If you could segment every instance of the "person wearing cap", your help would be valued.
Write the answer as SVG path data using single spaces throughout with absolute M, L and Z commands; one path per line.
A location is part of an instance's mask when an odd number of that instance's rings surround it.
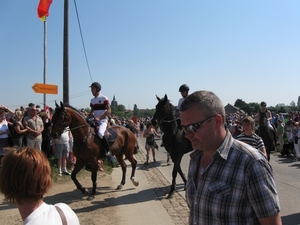
M 94 121 L 98 124 L 99 128 L 98 131 L 98 135 L 103 142 L 106 152 L 107 155 L 111 155 L 111 154 L 108 141 L 105 135 L 104 134 L 106 130 L 108 123 L 108 117 L 111 113 L 111 109 L 108 98 L 100 93 L 101 89 L 101 85 L 97 82 L 93 82 L 90 87 L 94 98 L 91 99 L 90 103 L 91 111 L 89 115 L 89 118 L 94 118 Z
M 180 107 L 185 98 L 188 96 L 189 88 L 189 86 L 185 84 L 184 84 L 179 87 L 179 91 L 181 94 L 182 98 L 179 99 L 176 111 L 178 117 L 180 114 Z

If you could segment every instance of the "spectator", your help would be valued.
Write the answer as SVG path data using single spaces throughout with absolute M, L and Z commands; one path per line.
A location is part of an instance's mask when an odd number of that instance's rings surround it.
M 39 115 L 43 121 L 44 131 L 43 129 L 42 136 L 42 144 L 41 148 L 42 150 L 48 158 L 50 158 L 52 154 L 51 153 L 51 146 L 50 142 L 51 140 L 50 136 L 51 128 L 52 124 L 46 112 L 41 112 Z
M 277 127 L 276 131 L 279 143 L 278 150 L 279 151 L 281 152 L 283 150 L 284 140 L 284 126 L 281 120 L 278 117 L 277 122 Z
M 6 154 L 6 151 L 4 149 L 5 147 L 9 147 L 9 135 L 10 133 L 8 123 L 6 119 L 6 112 L 2 109 L 0 109 L 0 164 L 1 166 L 1 161 L 2 157 Z
M 186 199 L 190 209 L 189 224 L 193 225 L 220 224 L 228 224 L 243 225 L 247 224 L 276 225 L 281 225 L 281 218 L 279 214 L 280 209 L 278 196 L 273 175 L 272 169 L 265 157 L 259 151 L 253 151 L 252 147 L 234 139 L 225 127 L 225 111 L 220 99 L 214 93 L 207 91 L 198 91 L 188 96 L 181 105 L 182 126 L 185 131 L 186 137 L 190 140 L 195 151 L 191 154 L 190 164 L 188 172 L 188 180 L 186 186 Z
M 150 148 L 152 151 L 153 161 L 156 162 L 155 155 L 155 148 L 159 148 L 158 147 L 155 141 L 155 136 L 160 137 L 157 133 L 153 127 L 153 124 L 150 122 L 149 121 L 143 134 L 143 138 L 144 136 L 146 139 L 145 150 L 146 148 L 146 160 L 145 165 L 148 165 L 149 161 L 150 153 Z
M 243 127 L 241 126 L 240 121 L 236 119 L 235 122 L 235 124 L 232 136 L 235 138 L 243 132 Z
M 294 144 L 294 148 L 298 162 L 300 159 L 300 151 L 299 147 L 300 143 L 299 144 L 300 140 L 299 142 L 300 133 L 300 129 L 299 128 L 300 124 L 299 122 L 295 122 L 294 125 L 293 136 L 294 142 L 293 140 Z
M 0 191 L 5 195 L 5 200 L 15 204 L 18 208 L 24 224 L 41 224 L 45 225 L 60 224 L 67 224 L 78 225 L 79 222 L 78 218 L 72 209 L 67 205 L 63 203 L 59 203 L 54 205 L 48 205 L 43 200 L 43 196 L 47 193 L 50 188 L 52 183 L 51 174 L 51 169 L 48 161 L 42 152 L 37 149 L 29 147 L 24 147 L 18 150 L 12 150 L 6 155 L 3 161 L 3 166 L 0 172 Z M 62 219 L 60 215 L 59 210 L 66 217 L 66 223 L 62 223 Z
M 284 128 L 285 128 L 286 135 L 289 142 L 292 139 L 293 135 L 293 122 L 292 115 L 290 114 L 288 114 L 288 120 L 285 124 Z
M 256 149 L 260 151 L 267 157 L 267 154 L 266 149 L 264 145 L 264 143 L 260 136 L 256 135 L 254 131 L 255 127 L 254 120 L 252 117 L 248 116 L 249 117 L 244 118 L 242 122 L 242 125 L 244 130 L 245 131 L 238 135 L 236 139 L 246 143 L 252 146 Z
M 23 112 L 19 110 L 20 111 L 15 111 L 14 116 L 13 128 L 12 135 L 12 141 L 14 146 L 22 147 L 23 145 L 23 140 L 26 134 L 27 130 L 23 125 L 22 122 L 23 116 Z
M 66 167 L 67 159 L 69 155 L 70 141 L 72 141 L 72 134 L 70 131 L 69 127 L 66 127 L 64 131 L 62 133 L 60 137 L 61 138 L 53 139 L 52 142 L 52 147 L 53 151 L 55 154 L 55 158 L 57 159 L 58 175 L 61 176 L 63 175 L 61 174 L 70 175 L 72 174 L 68 172 Z
M 35 107 L 33 106 L 28 108 L 28 116 L 25 117 L 23 121 L 23 124 L 24 126 L 27 130 L 26 138 L 27 146 L 36 148 L 40 150 L 41 150 L 42 140 L 42 133 L 44 129 L 43 123 L 42 119 L 38 116 L 37 115 L 37 111 Z

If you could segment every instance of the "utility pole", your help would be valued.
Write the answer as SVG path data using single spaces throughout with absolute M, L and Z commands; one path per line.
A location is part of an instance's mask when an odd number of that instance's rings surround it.
M 64 16 L 63 43 L 63 102 L 65 103 L 69 103 L 69 64 L 68 37 L 68 16 L 69 18 L 68 11 L 69 5 L 68 0 L 64 0 Z

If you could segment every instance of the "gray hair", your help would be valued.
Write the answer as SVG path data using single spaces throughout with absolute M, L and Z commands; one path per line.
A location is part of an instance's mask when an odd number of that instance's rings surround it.
M 199 105 L 200 110 L 208 117 L 208 116 L 212 116 L 217 114 L 221 114 L 224 124 L 225 122 L 225 110 L 223 105 L 220 99 L 213 92 L 207 91 L 196 91 L 190 95 L 186 98 L 185 98 L 180 107 L 180 111 L 184 111 L 195 105 Z

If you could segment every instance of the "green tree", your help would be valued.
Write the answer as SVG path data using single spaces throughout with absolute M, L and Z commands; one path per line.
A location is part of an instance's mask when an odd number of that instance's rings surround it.
M 247 103 L 241 99 L 237 99 L 234 105 L 236 107 L 243 110 L 243 107 L 244 109 L 247 105 Z

